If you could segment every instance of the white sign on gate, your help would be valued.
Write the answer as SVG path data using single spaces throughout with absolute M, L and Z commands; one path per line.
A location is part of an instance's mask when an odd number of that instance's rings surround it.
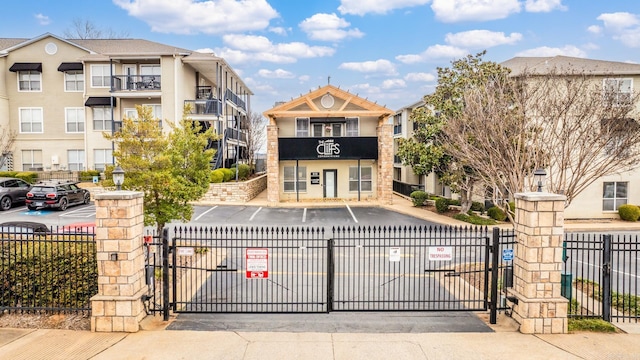
M 441 246 L 437 247 L 429 247 L 429 251 L 428 256 L 429 261 L 448 261 L 453 260 L 453 248 L 451 247 L 446 247 Z
M 400 247 L 391 247 L 389 250 L 389 261 L 392 262 L 399 262 L 401 257 L 401 252 Z

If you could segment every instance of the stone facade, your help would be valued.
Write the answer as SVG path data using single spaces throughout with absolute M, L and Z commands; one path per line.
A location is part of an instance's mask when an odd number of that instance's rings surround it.
M 514 287 L 510 289 L 511 300 L 514 300 L 512 317 L 520 324 L 520 332 L 531 334 L 550 334 L 567 333 L 568 324 L 567 319 L 568 300 L 561 296 L 562 248 L 564 233 L 564 210 L 565 196 L 545 193 L 525 193 L 515 195 L 516 205 L 515 229 L 517 240 L 513 265 L 514 271 Z
M 96 194 L 96 239 L 98 274 L 98 293 L 91 298 L 92 315 L 91 320 L 91 330 L 97 332 L 138 332 L 140 321 L 146 316 L 141 298 L 147 291 L 144 274 L 143 231 L 144 227 L 143 210 L 143 196 L 142 192 L 120 191 Z
M 382 124 L 377 128 L 378 144 L 378 168 L 377 197 L 380 204 L 389 205 L 392 203 L 393 195 L 393 158 L 394 154 L 393 137 L 393 124 Z
M 267 176 L 266 174 L 247 181 L 237 182 L 211 183 L 207 192 L 198 202 L 212 202 L 246 203 L 254 198 L 267 188 Z
M 279 201 L 279 160 L 278 137 L 278 127 L 275 125 L 267 125 L 267 178 L 268 176 L 267 196 L 268 206 L 272 207 L 277 205 Z

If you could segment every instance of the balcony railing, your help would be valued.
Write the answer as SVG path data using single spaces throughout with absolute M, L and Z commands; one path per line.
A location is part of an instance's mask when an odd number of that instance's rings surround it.
M 112 91 L 157 91 L 161 90 L 161 76 L 157 75 L 116 75 L 112 77 Z
M 190 105 L 190 115 L 211 115 L 220 116 L 222 113 L 222 102 L 217 99 L 213 99 L 209 100 L 185 100 L 184 103 L 186 105 Z
M 225 138 L 230 139 L 238 140 L 242 142 L 246 142 L 247 140 L 247 135 L 245 132 L 235 129 L 231 128 L 227 128 L 226 130 L 225 128 Z
M 230 101 L 236 105 L 237 106 L 246 111 L 246 106 L 244 101 L 237 95 L 232 91 L 230 89 L 226 89 L 226 99 Z

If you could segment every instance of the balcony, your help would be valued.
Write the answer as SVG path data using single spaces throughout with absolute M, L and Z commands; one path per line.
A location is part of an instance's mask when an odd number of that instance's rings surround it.
M 111 91 L 161 91 L 161 75 L 114 75 L 112 78 L 112 84 Z
M 244 101 L 237 95 L 232 91 L 230 89 L 226 89 L 226 94 L 225 92 L 226 99 L 234 104 L 241 109 L 246 111 L 246 105 Z
M 236 140 L 240 142 L 246 142 L 247 140 L 247 135 L 245 132 L 241 131 L 231 128 L 226 128 L 225 131 L 224 135 L 226 139 L 231 140 Z
M 209 100 L 205 99 L 200 100 L 185 100 L 184 104 L 190 106 L 190 115 L 203 115 L 222 116 L 222 102 L 217 99 L 211 99 Z

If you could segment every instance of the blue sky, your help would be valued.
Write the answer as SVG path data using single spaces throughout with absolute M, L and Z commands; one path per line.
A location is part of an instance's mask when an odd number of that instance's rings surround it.
M 18 1 L 4 2 L 0 31 L 2 37 L 30 38 L 49 32 L 63 37 L 65 30 L 71 30 L 74 19 L 88 20 L 101 29 L 193 50 L 211 51 L 227 60 L 255 94 L 252 98 L 252 111 L 261 112 L 273 106 L 275 101 L 286 101 L 326 84 L 330 75 L 332 84 L 395 110 L 420 100 L 423 95 L 432 92 L 437 82 L 436 68 L 449 66 L 452 60 L 487 49 L 486 59 L 501 62 L 516 56 L 547 56 L 562 55 L 625 62 L 640 62 L 640 1 L 632 0 L 242 0 L 29 0 L 28 5 Z

